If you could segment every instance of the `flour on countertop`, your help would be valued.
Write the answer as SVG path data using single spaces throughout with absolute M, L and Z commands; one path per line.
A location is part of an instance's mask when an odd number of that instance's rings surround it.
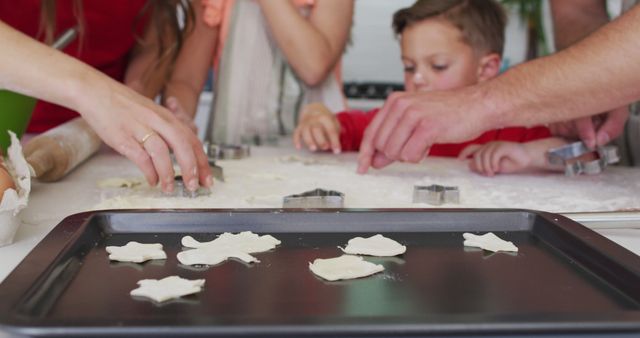
M 283 196 L 320 188 L 339 191 L 345 193 L 345 208 L 434 208 L 429 205 L 412 203 L 413 186 L 436 184 L 460 187 L 460 208 L 518 208 L 561 212 L 608 211 L 640 209 L 640 170 L 632 168 L 609 167 L 600 175 L 567 177 L 558 173 L 540 173 L 486 177 L 475 174 L 468 169 L 466 162 L 448 158 L 429 158 L 417 165 L 397 163 L 381 170 L 371 170 L 369 174 L 361 175 L 356 174 L 355 154 L 310 154 L 304 157 L 294 155 L 286 156 L 270 154 L 277 150 L 256 147 L 251 157 L 243 160 L 230 160 L 216 162 L 224 168 L 226 183 L 215 182 L 210 195 L 196 198 L 168 197 L 161 194 L 157 188 L 123 189 L 103 194 L 103 199 L 95 208 L 102 209 L 145 208 L 281 208 Z M 137 169 L 129 163 L 130 173 L 135 174 Z M 105 178 L 108 173 L 114 170 L 104 170 Z

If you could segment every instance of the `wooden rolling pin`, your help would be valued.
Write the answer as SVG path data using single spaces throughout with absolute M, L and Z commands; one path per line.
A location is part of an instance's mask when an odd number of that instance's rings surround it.
M 86 122 L 82 118 L 78 117 L 31 139 L 24 147 L 24 154 L 27 161 L 34 169 L 36 178 L 41 181 L 50 182 L 59 180 L 81 163 L 92 155 L 100 148 L 101 140 Z

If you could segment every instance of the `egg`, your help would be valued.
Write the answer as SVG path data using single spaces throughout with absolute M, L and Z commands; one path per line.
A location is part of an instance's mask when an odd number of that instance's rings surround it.
M 16 188 L 12 177 L 3 165 L 0 162 L 0 201 L 3 196 L 4 196 L 4 192 L 8 189 L 11 188 L 15 189 Z

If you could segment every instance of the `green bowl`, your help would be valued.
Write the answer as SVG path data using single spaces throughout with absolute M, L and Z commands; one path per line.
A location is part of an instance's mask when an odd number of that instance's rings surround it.
M 7 148 L 10 144 L 9 130 L 13 131 L 19 139 L 23 135 L 28 125 L 35 105 L 37 100 L 33 98 L 5 90 L 0 90 L 0 147 L 5 154 Z

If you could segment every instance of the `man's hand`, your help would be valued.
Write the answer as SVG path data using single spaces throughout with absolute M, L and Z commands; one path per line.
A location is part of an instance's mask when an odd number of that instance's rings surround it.
M 430 146 L 435 143 L 461 142 L 474 137 L 490 127 L 484 114 L 485 109 L 472 103 L 479 93 L 472 86 L 458 90 L 416 93 L 405 93 L 401 92 L 391 94 L 380 111 L 373 120 L 365 132 L 361 146 L 358 161 L 358 173 L 366 173 L 369 167 L 381 168 L 394 161 L 417 162 L 421 161 L 428 153 Z M 466 116 L 465 112 L 473 110 L 475 114 Z M 474 105 L 474 109 L 466 109 L 467 105 Z M 484 102 L 480 99 L 475 102 Z
M 626 121 L 629 115 L 628 105 L 612 110 L 612 111 L 591 117 L 587 117 L 569 121 L 551 124 L 550 127 L 552 134 L 568 138 L 580 138 L 588 147 L 592 149 L 596 147 L 605 145 L 618 136 L 623 132 Z

